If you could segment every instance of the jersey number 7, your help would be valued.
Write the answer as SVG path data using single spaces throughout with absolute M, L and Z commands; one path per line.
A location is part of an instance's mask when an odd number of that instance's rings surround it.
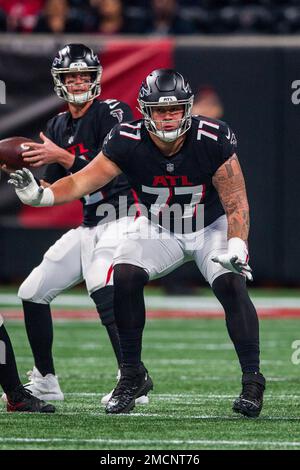
M 173 190 L 174 192 L 174 196 L 181 195 L 191 195 L 190 203 L 184 204 L 184 211 L 182 217 L 187 218 L 192 217 L 195 213 L 196 208 L 198 204 L 200 204 L 202 198 L 205 191 L 205 185 L 192 186 L 186 187 L 174 187 L 164 188 L 150 187 L 143 185 L 142 187 L 142 191 L 149 194 L 156 195 L 157 197 L 156 201 L 151 205 L 150 212 L 157 216 L 161 210 L 162 211 L 164 207 L 168 205 L 173 196 Z

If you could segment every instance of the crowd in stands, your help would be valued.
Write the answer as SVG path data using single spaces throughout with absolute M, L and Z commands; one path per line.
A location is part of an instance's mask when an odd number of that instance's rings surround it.
M 93 33 L 103 35 L 126 34 L 161 35 L 223 34 L 296 34 L 300 32 L 300 0 L 0 0 L 0 32 L 38 33 Z

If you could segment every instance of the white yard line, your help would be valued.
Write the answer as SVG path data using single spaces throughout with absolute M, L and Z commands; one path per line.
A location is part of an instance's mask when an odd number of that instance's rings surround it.
M 219 302 L 214 297 L 201 297 L 194 295 L 196 296 L 146 296 L 146 305 L 147 309 L 156 310 L 185 310 L 189 311 L 206 310 L 218 310 L 222 311 L 222 308 Z M 267 298 L 256 298 L 252 299 L 256 307 L 262 309 L 285 308 L 300 308 L 300 298 L 287 297 L 281 298 L 265 297 Z M 94 304 L 88 295 L 73 295 L 63 294 L 53 301 L 53 306 L 59 307 L 94 308 Z M 19 307 L 21 306 L 21 302 L 16 294 L 6 294 L 0 293 L 0 306 L 3 305 Z
M 197 393 L 191 394 L 187 393 L 161 394 L 157 394 L 151 393 L 150 397 L 154 399 L 163 400 L 176 400 L 193 399 L 198 400 L 225 399 L 232 399 L 236 398 L 236 395 L 230 394 L 205 394 Z M 300 395 L 294 394 L 269 394 L 264 397 L 265 400 L 283 399 L 281 400 L 291 399 L 300 400 Z M 96 393 L 92 392 L 67 392 L 64 396 L 85 397 L 103 397 L 101 392 Z
M 93 444 L 132 445 L 166 445 L 170 444 L 175 445 L 202 445 L 207 446 L 211 445 L 218 446 L 255 446 L 286 447 L 300 447 L 300 442 L 278 441 L 243 440 L 200 440 L 164 439 L 154 440 L 156 439 L 105 439 L 97 438 L 87 439 L 65 438 L 10 438 L 0 438 L 0 443 L 50 443 Z
M 175 415 L 168 413 L 139 413 L 121 414 L 117 416 L 124 419 L 140 417 L 149 418 L 162 418 L 166 420 L 175 419 L 175 420 L 184 421 L 182 420 L 190 421 L 191 419 L 198 420 L 212 420 L 231 421 L 244 420 L 245 418 L 240 415 L 232 414 L 232 416 L 216 415 L 186 415 L 184 416 L 180 414 Z M 262 416 L 258 419 L 261 421 L 295 421 L 299 422 L 300 418 L 296 417 L 282 416 Z M 56 415 L 69 416 L 79 416 L 81 413 L 81 411 L 56 411 Z M 104 413 L 100 408 L 98 412 L 85 410 L 85 415 L 101 418 L 108 415 L 102 414 Z M 107 417 L 113 416 L 117 415 L 111 415 Z
M 149 362 L 151 365 L 151 370 L 157 370 L 157 365 L 195 365 L 195 367 L 206 365 L 211 366 L 217 364 L 226 364 L 227 367 L 232 366 L 235 370 L 236 366 L 236 361 L 233 359 L 222 359 L 206 358 L 204 359 L 198 358 L 194 360 L 190 359 L 177 360 L 175 359 L 166 360 L 162 359 L 150 359 Z M 74 364 L 78 364 L 78 357 L 59 357 L 55 359 L 57 363 L 64 363 L 70 365 Z M 80 358 L 81 364 L 101 364 L 101 357 L 99 360 L 99 356 L 91 356 L 84 358 Z M 261 360 L 261 365 L 272 365 L 281 366 L 286 365 L 286 361 L 276 360 Z M 22 356 L 18 356 L 18 360 L 32 365 L 32 357 L 28 355 L 29 356 Z M 282 381 L 290 378 L 283 375 L 281 378 L 274 379 L 272 380 Z M 104 349 L 104 347 L 98 346 L 97 349 L 99 350 Z M 66 378 L 68 376 L 65 372 L 62 377 Z M 93 377 L 97 378 L 97 373 L 95 373 Z M 215 375 L 210 377 L 214 379 Z M 295 377 L 289 377 L 293 380 Z M 199 375 L 200 380 L 202 375 Z

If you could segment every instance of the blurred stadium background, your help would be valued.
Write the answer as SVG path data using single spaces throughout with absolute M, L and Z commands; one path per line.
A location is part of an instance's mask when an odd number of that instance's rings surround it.
M 239 390 L 239 376 L 234 354 L 221 320 L 222 312 L 193 264 L 189 263 L 167 277 L 148 287 L 147 294 L 149 317 L 164 317 L 170 320 L 152 320 L 145 338 L 145 356 L 154 372 L 160 395 L 153 399 L 152 417 L 161 415 L 162 424 L 168 417 L 168 403 L 175 400 L 174 421 L 169 416 L 167 441 L 159 447 L 160 433 L 153 435 L 146 416 L 138 425 L 148 438 L 138 443 L 129 436 L 124 448 L 147 447 L 152 438 L 154 448 L 210 448 L 300 448 L 299 432 L 296 428 L 299 411 L 299 367 L 291 363 L 292 341 L 299 339 L 300 293 L 299 232 L 300 169 L 299 108 L 291 99 L 300 84 L 294 82 L 300 79 L 300 0 L 85 0 L 0 0 L 0 79 L 6 84 L 6 104 L 0 104 L 0 138 L 20 135 L 36 139 L 49 118 L 64 108 L 64 103 L 54 94 L 50 68 L 55 52 L 66 43 L 83 42 L 97 51 L 104 68 L 101 99 L 115 98 L 126 101 L 135 109 L 137 91 L 142 80 L 152 69 L 163 67 L 175 68 L 186 76 L 196 95 L 195 113 L 221 118 L 228 122 L 237 133 L 240 158 L 245 175 L 251 211 L 250 254 L 254 277 L 251 293 L 261 317 L 268 317 L 262 328 L 264 370 L 270 381 L 270 391 L 280 404 L 279 411 L 274 405 L 266 407 L 271 419 L 253 441 L 253 427 L 231 423 L 232 432 L 227 435 L 231 404 L 223 401 Z M 0 304 L 4 317 L 13 319 L 9 327 L 22 374 L 32 363 L 23 326 L 14 320 L 21 317 L 20 303 L 16 297 L 17 286 L 40 261 L 45 250 L 66 231 L 81 223 L 80 203 L 75 202 L 66 206 L 38 209 L 22 206 L 2 174 L 0 185 Z M 91 322 L 82 323 L 83 318 L 98 321 L 82 285 L 69 295 L 59 297 L 54 305 L 56 318 L 71 318 L 70 329 L 63 323 L 57 323 L 58 343 L 56 347 L 59 374 L 67 393 L 75 382 L 81 394 L 68 405 L 69 423 L 57 421 L 62 440 L 54 445 L 51 432 L 45 436 L 46 442 L 38 444 L 35 438 L 44 434 L 46 429 L 31 428 L 32 443 L 27 442 L 26 447 L 87 448 L 88 443 L 80 444 L 77 435 L 67 444 L 63 441 L 73 427 L 78 405 L 88 414 L 93 412 L 83 405 L 86 396 L 107 391 L 113 382 L 114 366 L 108 349 L 106 364 L 100 360 L 98 382 L 89 381 L 95 372 L 90 350 L 99 346 L 97 334 L 80 351 L 81 369 L 70 380 L 69 371 L 77 358 L 67 339 L 75 338 L 82 346 L 91 332 Z M 202 440 L 193 434 L 191 422 L 198 404 L 203 409 L 208 405 L 207 419 L 212 419 L 210 429 L 196 421 Z M 98 439 L 93 448 L 119 448 L 122 436 L 115 428 L 110 434 L 110 441 L 102 442 L 98 425 L 93 432 Z M 12 427 L 10 437 L 0 438 L 0 448 L 25 447 Z M 191 416 L 188 429 L 183 421 L 179 443 L 171 442 L 178 425 L 176 420 Z M 190 393 L 196 409 L 185 407 L 183 393 Z M 165 340 L 175 343 L 169 352 L 160 350 Z M 182 330 L 187 341 L 176 349 Z M 225 425 L 217 435 L 214 420 Z M 150 339 L 159 345 L 151 356 Z M 195 337 L 188 336 L 198 329 L 201 346 Z M 171 382 L 175 394 L 172 398 L 167 394 Z M 222 401 L 215 407 L 214 392 Z M 92 418 L 85 423 L 87 430 L 91 428 Z M 180 385 L 175 381 L 173 374 L 180 377 Z M 284 414 L 290 421 L 279 421 Z M 24 419 L 24 426 L 34 425 Z M 94 400 L 93 409 L 98 407 L 98 402 Z M 200 388 L 202 395 L 195 401 Z M 202 351 L 213 349 L 210 355 Z M 188 323 L 181 319 L 192 317 Z M 288 386 L 281 385 L 287 379 Z

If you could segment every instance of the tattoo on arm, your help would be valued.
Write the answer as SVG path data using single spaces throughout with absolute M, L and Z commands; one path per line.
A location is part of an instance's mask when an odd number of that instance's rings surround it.
M 228 239 L 234 237 L 238 237 L 246 241 L 248 237 L 250 223 L 249 218 L 249 209 L 244 179 L 242 171 L 236 154 L 233 154 L 216 172 L 213 177 L 213 183 L 218 193 L 226 214 L 228 222 Z

